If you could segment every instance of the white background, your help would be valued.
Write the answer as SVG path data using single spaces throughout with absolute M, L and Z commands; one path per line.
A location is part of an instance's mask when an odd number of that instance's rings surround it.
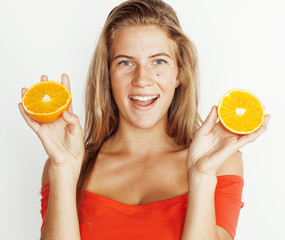
M 282 149 L 284 145 L 284 133 L 285 73 L 284 69 L 285 43 L 285 4 L 283 0 L 215 0 L 199 0 L 194 1 L 168 0 L 176 11 L 184 30 L 197 47 L 199 55 L 201 88 L 200 109 L 201 116 L 204 120 L 213 105 L 217 104 L 220 97 L 228 90 L 237 87 L 252 91 L 262 100 L 267 112 L 272 115 L 268 131 L 255 142 L 248 145 L 242 149 L 245 169 L 245 184 L 243 198 L 245 205 L 241 211 L 236 240 L 257 239 L 261 240 L 276 239 L 285 239 L 284 225 L 285 207 L 285 198 L 284 189 L 285 181 L 284 166 L 285 159 Z M 74 108 L 74 112 L 80 116 L 82 126 L 84 122 L 84 108 L 83 101 L 86 76 L 96 42 L 107 15 L 114 6 L 121 2 L 117 0 L 106 1 L 42 0 L 11 1 L 0 1 L 0 73 L 1 85 L 0 102 L 1 106 L 0 143 L 1 162 L 0 175 L 1 202 L 0 207 L 0 239 L 39 239 L 41 222 L 40 211 L 40 191 L 42 169 L 47 156 L 38 138 L 26 124 L 19 113 L 17 105 L 21 100 L 20 89 L 24 86 L 28 87 L 39 81 L 42 74 L 48 75 L 49 79 L 59 81 L 62 73 L 67 72 L 70 77 Z

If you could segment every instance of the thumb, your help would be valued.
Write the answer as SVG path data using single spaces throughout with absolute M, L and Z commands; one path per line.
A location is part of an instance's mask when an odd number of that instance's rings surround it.
M 214 105 L 211 110 L 205 121 L 203 123 L 199 131 L 202 135 L 206 135 L 209 134 L 209 133 L 213 128 L 217 121 L 218 116 L 217 115 L 217 106 Z
M 65 110 L 62 114 L 63 119 L 68 125 L 69 130 L 72 135 L 78 136 L 82 136 L 82 131 L 79 120 L 78 116 L 70 112 L 66 111 Z

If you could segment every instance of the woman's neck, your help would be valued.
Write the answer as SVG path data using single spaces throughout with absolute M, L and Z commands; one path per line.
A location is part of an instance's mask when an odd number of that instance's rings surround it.
M 119 124 L 118 129 L 114 135 L 107 140 L 103 146 L 102 150 L 111 153 L 117 153 L 126 154 L 132 156 L 141 155 L 139 156 L 145 155 L 168 151 L 176 151 L 182 149 L 182 146 L 177 145 L 176 141 L 167 134 L 165 124 L 157 124 L 151 128 L 145 129 L 138 128 L 132 125 L 121 123 L 123 124 Z

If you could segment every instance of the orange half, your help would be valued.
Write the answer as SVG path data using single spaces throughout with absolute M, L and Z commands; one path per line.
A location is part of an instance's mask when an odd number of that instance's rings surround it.
M 246 90 L 240 89 L 232 89 L 223 95 L 219 102 L 218 107 L 218 116 L 220 121 L 226 129 L 234 133 L 243 135 L 248 134 L 254 132 L 262 126 L 264 119 L 265 114 L 264 107 L 262 103 L 257 96 L 250 92 Z
M 63 111 L 67 111 L 70 105 L 71 99 L 71 94 L 69 90 L 62 84 L 54 81 L 44 81 L 34 85 L 27 89 L 27 90 L 22 98 L 22 104 L 25 110 L 29 116 L 39 122 L 51 122 L 55 120 L 60 117 Z

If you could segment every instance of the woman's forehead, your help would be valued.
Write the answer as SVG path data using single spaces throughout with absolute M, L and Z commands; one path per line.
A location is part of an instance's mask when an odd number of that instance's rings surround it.
M 164 30 L 159 27 L 155 25 L 139 25 L 137 26 L 133 26 L 127 27 L 123 29 L 117 30 L 112 42 L 110 52 L 111 50 L 111 57 L 120 54 L 131 55 L 150 56 L 162 52 L 169 54 L 171 56 L 175 57 L 175 45 L 174 41 L 169 38 L 168 37 Z

